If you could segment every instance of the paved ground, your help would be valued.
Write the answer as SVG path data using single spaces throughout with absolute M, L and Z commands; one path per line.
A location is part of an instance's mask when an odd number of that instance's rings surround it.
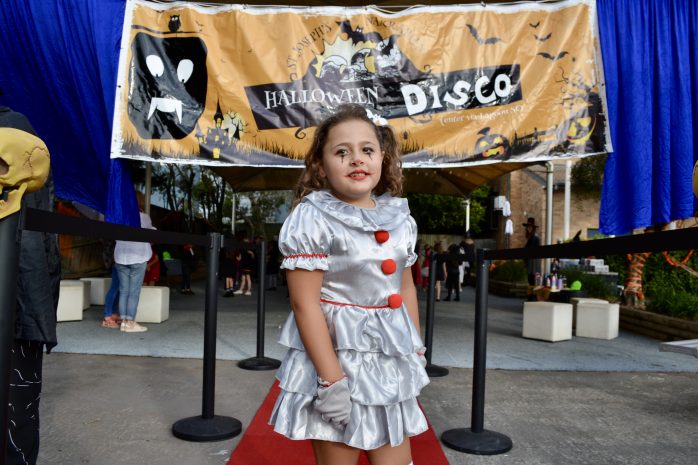
M 664 464 L 693 465 L 698 463 L 698 360 L 689 356 L 657 352 L 657 341 L 625 333 L 612 342 L 579 338 L 554 344 L 521 339 L 521 300 L 490 298 L 485 428 L 508 435 L 515 446 L 507 455 L 476 456 L 445 449 L 451 464 L 634 464 Z M 101 306 L 87 311 L 83 322 L 59 324 L 59 350 L 72 353 L 56 353 L 45 357 L 41 465 L 105 464 L 194 465 L 224 464 L 240 438 L 214 443 L 190 443 L 174 438 L 169 431 L 174 421 L 201 413 L 201 363 L 203 315 L 203 292 L 191 297 L 172 294 L 171 317 L 166 323 L 151 326 L 146 334 L 127 334 L 98 327 Z M 473 294 L 467 291 L 461 303 L 439 303 L 436 319 L 434 362 L 451 367 L 449 376 L 433 379 L 419 398 L 438 435 L 449 429 L 470 426 Z M 252 372 L 239 369 L 233 361 L 221 360 L 217 363 L 216 414 L 236 417 L 247 427 L 273 380 L 273 372 Z M 255 355 L 255 298 L 220 299 L 218 358 L 234 360 Z M 274 339 L 287 312 L 284 290 L 269 294 L 266 355 L 281 356 Z M 114 355 L 85 355 L 94 352 Z

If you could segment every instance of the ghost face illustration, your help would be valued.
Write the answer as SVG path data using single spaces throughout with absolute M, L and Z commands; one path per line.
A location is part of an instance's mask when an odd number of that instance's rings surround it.
M 173 37 L 165 38 L 152 36 L 144 33 L 138 33 L 132 43 L 132 59 L 129 70 L 128 116 L 142 139 L 181 139 L 193 131 L 204 109 L 207 89 L 206 48 L 202 40 L 195 37 Z

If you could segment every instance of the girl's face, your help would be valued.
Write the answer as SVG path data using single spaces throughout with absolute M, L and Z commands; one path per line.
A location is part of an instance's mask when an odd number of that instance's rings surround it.
M 330 129 L 323 150 L 320 175 L 326 178 L 334 195 L 342 201 L 364 208 L 370 208 L 375 207 L 370 195 L 381 179 L 383 155 L 373 127 L 370 123 L 360 120 L 349 120 L 338 124 Z

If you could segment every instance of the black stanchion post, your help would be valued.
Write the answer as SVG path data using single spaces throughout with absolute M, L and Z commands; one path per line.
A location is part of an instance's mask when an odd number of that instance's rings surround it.
M 214 415 L 215 401 L 215 381 L 216 341 L 218 285 L 217 275 L 219 262 L 219 254 L 221 247 L 221 235 L 217 233 L 209 233 L 209 240 L 207 280 L 204 331 L 203 380 L 202 409 L 202 415 L 183 419 L 174 423 L 172 429 L 174 436 L 184 440 L 199 442 L 219 441 L 237 436 L 242 431 L 242 425 L 240 421 L 231 417 Z
M 479 455 L 494 455 L 508 452 L 512 447 L 512 440 L 505 435 L 484 429 L 484 405 L 485 389 L 487 325 L 488 271 L 489 261 L 484 260 L 485 249 L 478 249 L 477 254 L 477 267 L 476 308 L 475 322 L 472 406 L 471 428 L 462 428 L 447 430 L 441 436 L 442 442 L 448 447 L 463 452 Z
M 7 433 L 9 415 L 8 410 L 11 350 L 14 334 L 14 324 L 16 300 L 18 266 L 19 258 L 19 234 L 18 229 L 20 213 L 15 213 L 0 220 L 0 261 L 0 428 L 0 462 L 4 463 L 8 437 Z
M 450 374 L 447 368 L 432 364 L 432 353 L 435 306 L 435 296 L 434 292 L 436 280 L 436 274 L 437 258 L 436 253 L 432 252 L 429 265 L 429 281 L 427 293 L 426 327 L 425 330 L 425 341 L 426 353 L 425 355 L 427 362 L 426 370 L 429 377 L 442 377 Z
M 265 264 L 266 260 L 266 245 L 263 240 L 257 249 L 258 257 L 258 284 L 257 314 L 257 345 L 256 356 L 251 358 L 245 359 L 238 362 L 238 366 L 243 369 L 260 371 L 276 369 L 282 363 L 278 360 L 264 356 L 265 322 L 265 294 L 266 286 L 265 282 L 266 274 Z

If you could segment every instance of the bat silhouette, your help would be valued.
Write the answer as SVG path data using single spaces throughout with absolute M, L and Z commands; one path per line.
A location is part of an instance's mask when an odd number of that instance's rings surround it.
M 532 24 L 534 23 L 529 23 L 529 26 L 533 28 L 537 28 L 540 24 L 540 21 L 536 22 L 538 23 Z
M 542 37 L 535 34 L 534 35 L 534 36 L 538 41 L 543 42 L 547 41 L 552 36 L 552 32 L 547 35 Z
M 340 27 L 340 32 L 345 33 L 351 39 L 353 44 L 361 42 L 371 41 L 377 43 L 383 40 L 383 37 L 378 33 L 373 31 L 365 33 L 364 34 L 360 26 L 353 30 L 349 21 L 336 22 Z
M 556 55 L 552 55 L 548 53 L 544 52 L 540 52 L 536 54 L 552 61 L 555 61 L 562 58 L 563 57 L 569 53 L 566 51 L 562 51 Z
M 496 37 L 483 38 L 479 35 L 478 31 L 474 26 L 470 24 L 466 24 L 467 27 L 472 35 L 480 45 L 494 44 L 503 40 Z

